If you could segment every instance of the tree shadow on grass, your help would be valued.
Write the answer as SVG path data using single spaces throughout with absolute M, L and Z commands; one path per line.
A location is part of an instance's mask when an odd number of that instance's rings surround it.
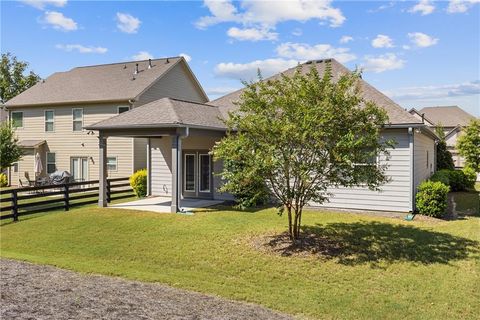
M 287 240 L 288 236 L 284 234 L 270 238 L 265 245 L 275 252 L 284 256 L 301 255 L 309 254 L 321 258 L 335 260 L 340 264 L 347 265 L 356 265 L 369 263 L 375 265 L 381 262 L 391 263 L 404 261 L 428 265 L 436 263 L 447 264 L 451 262 L 465 259 L 473 254 L 478 260 L 479 242 L 445 233 L 431 231 L 410 226 L 376 222 L 357 222 L 355 223 L 331 223 L 326 225 L 304 226 L 302 232 L 302 239 L 293 244 Z

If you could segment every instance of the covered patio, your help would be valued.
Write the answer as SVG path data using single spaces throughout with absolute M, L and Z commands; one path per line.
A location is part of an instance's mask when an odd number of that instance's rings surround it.
M 147 198 L 124 203 L 116 204 L 109 206 L 112 208 L 127 209 L 145 211 L 150 211 L 160 213 L 171 213 L 171 197 L 149 197 Z M 190 212 L 196 209 L 209 207 L 220 204 L 224 201 L 222 200 L 192 199 L 181 199 L 179 203 L 179 212 Z
M 226 129 L 221 117 L 218 107 L 169 98 L 163 98 L 135 108 L 129 111 L 97 123 L 84 129 L 99 131 L 99 207 L 107 207 L 106 199 L 107 160 L 108 137 L 146 138 L 147 195 L 149 198 L 120 205 L 124 207 L 160 212 L 179 212 L 184 208 L 203 207 L 220 203 L 226 200 L 230 200 L 229 195 L 224 195 L 217 192 L 219 181 L 214 175 L 214 169 L 220 170 L 219 164 L 214 163 L 209 152 L 216 142 L 220 140 L 225 134 Z

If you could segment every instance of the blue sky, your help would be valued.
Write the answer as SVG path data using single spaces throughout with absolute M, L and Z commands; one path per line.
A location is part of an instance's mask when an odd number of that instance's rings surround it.
M 257 2 L 251 1 L 108 1 L 26 0 L 26 1 L 1 1 L 1 52 L 11 52 L 21 59 L 29 62 L 32 69 L 43 77 L 78 66 L 133 60 L 139 58 L 174 56 L 185 54 L 192 69 L 211 98 L 215 98 L 241 86 L 240 79 L 248 80 L 254 78 L 257 67 L 267 76 L 295 65 L 299 61 L 334 57 L 353 70 L 357 66 L 364 69 L 364 78 L 405 108 L 438 105 L 458 105 L 476 116 L 480 116 L 480 0 L 456 0 L 436 2 L 426 0 L 393 2 L 383 1 L 306 1 L 302 0 Z

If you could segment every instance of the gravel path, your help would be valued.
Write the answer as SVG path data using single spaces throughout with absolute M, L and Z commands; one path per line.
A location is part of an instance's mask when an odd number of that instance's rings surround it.
M 0 319 L 4 320 L 11 319 L 193 319 L 291 319 L 291 317 L 277 313 L 265 308 L 255 305 L 230 301 L 211 296 L 173 288 L 158 284 L 125 280 L 118 278 L 95 275 L 85 275 L 49 266 L 38 265 L 7 259 L 0 259 L 1 291 Z

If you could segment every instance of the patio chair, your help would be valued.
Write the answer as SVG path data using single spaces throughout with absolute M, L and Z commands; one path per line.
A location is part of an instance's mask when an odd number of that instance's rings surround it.
M 29 186 L 35 186 L 35 181 L 30 179 L 28 171 L 27 171 L 23 173 L 25 174 L 24 175 L 28 182 Z

